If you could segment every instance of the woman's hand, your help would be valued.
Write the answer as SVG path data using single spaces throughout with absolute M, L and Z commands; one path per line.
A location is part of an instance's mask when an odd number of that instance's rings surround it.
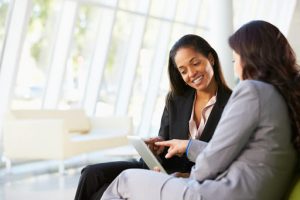
M 182 156 L 184 152 L 185 153 L 189 140 L 183 140 L 173 139 L 173 140 L 157 142 L 154 144 L 158 146 L 169 147 L 168 152 L 165 157 L 166 158 L 170 158 L 174 156 L 175 155 Z
M 190 173 L 186 173 L 176 172 L 172 174 L 171 175 L 178 178 L 189 178 L 190 177 Z
M 160 172 L 161 172 L 159 166 L 158 168 L 157 166 L 153 168 L 153 171 Z
M 160 141 L 164 141 L 164 139 L 158 136 L 159 137 L 154 137 L 144 140 L 144 141 L 152 152 L 156 155 L 158 155 L 162 153 L 164 149 L 164 146 L 159 146 L 155 144 L 156 142 Z

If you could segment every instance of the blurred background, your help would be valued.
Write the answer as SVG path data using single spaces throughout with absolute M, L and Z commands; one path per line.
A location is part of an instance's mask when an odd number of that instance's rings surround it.
M 87 164 L 117 159 L 130 159 L 136 155 L 126 146 L 120 150 L 117 145 L 75 153 L 59 159 L 50 159 L 46 156 L 35 159 L 19 156 L 9 156 L 4 134 L 13 133 L 4 129 L 12 122 L 7 119 L 7 113 L 20 110 L 35 111 L 60 111 L 81 110 L 88 119 L 105 119 L 109 117 L 129 117 L 131 121 L 130 134 L 148 137 L 157 135 L 160 124 L 160 120 L 165 103 L 165 96 L 169 89 L 167 70 L 168 52 L 171 47 L 181 36 L 191 33 L 203 36 L 218 52 L 227 83 L 233 88 L 237 81 L 233 73 L 232 53 L 227 44 L 228 37 L 243 24 L 255 19 L 267 20 L 277 26 L 287 37 L 299 58 L 300 52 L 300 0 L 139 0 L 0 0 L 0 155 L 2 159 L 0 166 L 0 199 L 73 199 L 81 168 Z M 22 144 L 18 135 L 10 140 L 12 148 L 17 151 Z M 63 164 L 63 171 L 56 170 L 59 164 Z M 30 142 L 38 141 L 34 138 L 29 138 Z M 111 136 L 108 130 L 106 137 Z

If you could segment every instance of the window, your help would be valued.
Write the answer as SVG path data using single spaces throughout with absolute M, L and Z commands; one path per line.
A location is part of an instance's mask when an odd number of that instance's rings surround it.
M 77 108 L 81 107 L 85 95 L 85 91 L 87 86 L 87 81 L 89 74 L 90 66 L 92 62 L 93 56 L 101 56 L 99 55 L 94 55 L 95 47 L 98 35 L 100 23 L 101 13 L 105 12 L 105 8 L 101 8 L 94 6 L 84 4 L 79 6 L 77 14 L 75 21 L 75 27 L 72 35 L 71 44 L 71 48 L 67 62 L 64 81 L 63 86 L 61 98 L 59 104 L 60 107 L 67 108 Z
M 32 9 L 23 46 L 17 77 L 14 90 L 14 94 L 11 105 L 12 109 L 40 109 L 42 106 L 42 102 L 48 77 L 49 67 L 51 63 L 53 46 L 55 39 L 58 21 L 58 18 L 61 6 L 61 0 L 32 0 Z
M 8 9 L 9 11 L 10 0 L 0 0 L 0 60 L 1 62 L 3 47 L 5 34 L 6 22 L 8 18 Z

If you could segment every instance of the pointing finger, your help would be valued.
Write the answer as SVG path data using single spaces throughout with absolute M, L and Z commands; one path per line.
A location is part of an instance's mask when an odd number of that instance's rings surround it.
M 155 145 L 162 146 L 171 146 L 171 143 L 168 141 L 162 141 L 160 142 L 155 142 Z

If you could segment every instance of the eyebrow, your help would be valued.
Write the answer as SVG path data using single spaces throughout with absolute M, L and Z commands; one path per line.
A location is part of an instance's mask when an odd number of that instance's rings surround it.
M 189 61 L 189 63 L 191 63 L 196 59 L 198 58 L 196 57 L 192 57 Z M 184 66 L 179 66 L 178 69 L 180 69 L 184 68 Z
M 179 66 L 178 69 L 181 70 L 185 67 L 183 66 Z
M 191 63 L 196 59 L 198 58 L 194 57 L 190 59 L 189 63 Z

